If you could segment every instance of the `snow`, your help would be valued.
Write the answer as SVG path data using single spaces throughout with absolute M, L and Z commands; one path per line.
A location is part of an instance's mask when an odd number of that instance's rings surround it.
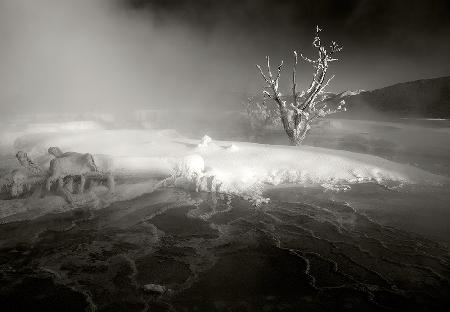
M 205 140 L 197 140 L 184 138 L 171 131 L 145 130 L 90 130 L 88 131 L 58 132 L 43 135 L 22 136 L 16 140 L 12 152 L 19 147 L 34 159 L 46 159 L 48 146 L 58 146 L 64 151 L 90 152 L 94 156 L 101 169 L 122 172 L 134 172 L 143 171 L 163 175 L 170 175 L 176 168 L 187 173 L 202 171 L 202 167 L 211 172 L 215 172 L 223 179 L 237 184 L 255 181 L 277 185 L 281 183 L 310 183 L 345 182 L 354 183 L 366 181 L 380 181 L 389 180 L 410 183 L 442 183 L 444 178 L 424 171 L 414 167 L 393 162 L 379 157 L 358 153 L 307 146 L 296 147 L 239 142 Z
M 239 151 L 239 147 L 234 144 L 231 144 L 228 148 L 227 146 L 227 150 L 230 152 L 235 152 Z
M 207 135 L 206 135 L 202 137 L 201 141 L 198 146 L 199 147 L 201 148 L 206 147 L 212 142 L 212 139 Z
M 157 177 L 164 178 L 175 186 L 194 190 L 233 194 L 261 201 L 264 188 L 286 184 L 321 185 L 327 189 L 347 189 L 341 185 L 350 185 L 354 183 L 371 182 L 386 184 L 394 182 L 398 184 L 440 184 L 449 183 L 448 178 L 433 174 L 415 167 L 390 161 L 376 156 L 309 146 L 296 147 L 213 140 L 206 136 L 201 140 L 184 138 L 174 131 L 160 130 L 117 130 L 90 129 L 86 130 L 67 131 L 27 134 L 18 136 L 9 147 L 9 153 L 13 153 L 19 148 L 43 166 L 47 166 L 50 158 L 47 153 L 48 146 L 58 146 L 64 151 L 88 152 L 94 155 L 95 162 L 101 170 L 111 171 L 116 175 Z M 154 190 L 157 186 L 154 179 L 142 182 L 117 185 L 115 193 L 111 197 L 101 199 L 107 202 L 129 199 Z M 31 208 L 15 201 L 14 205 L 24 211 Z M 10 201 L 0 201 L 0 210 L 11 209 L 6 207 Z M 50 207 L 62 205 L 52 197 Z M 42 205 L 43 198 L 33 206 Z M 105 193 L 102 188 L 97 195 Z
M 208 150 L 202 150 L 198 152 L 205 158 L 205 163 L 223 183 L 239 188 L 260 183 L 276 185 L 288 183 L 307 184 L 342 183 L 358 183 L 372 181 L 380 183 L 384 181 L 396 181 L 402 183 L 441 183 L 446 179 L 413 167 L 396 163 L 374 156 L 307 146 L 293 147 L 255 144 L 254 143 L 233 143 L 239 147 L 239 152 L 226 153 L 222 150 L 212 147 Z M 226 142 L 223 147 L 230 144 Z
M 366 91 L 362 89 L 357 89 L 359 90 L 349 90 L 345 91 L 340 94 L 340 97 L 352 96 L 357 95 L 363 92 L 367 92 Z
M 174 174 L 177 176 L 183 176 L 188 177 L 196 175 L 200 175 L 204 172 L 205 168 L 205 164 L 204 160 L 200 155 L 196 154 L 192 155 L 190 155 L 186 156 L 179 160 L 175 166 L 174 170 Z
M 102 169 L 120 172 L 149 172 L 161 175 L 169 175 L 177 168 L 187 173 L 198 172 L 204 166 L 208 172 L 214 172 L 216 176 L 227 183 L 244 184 L 258 182 L 276 185 L 283 183 L 312 183 L 317 184 L 342 182 L 355 183 L 369 181 L 381 182 L 387 180 L 409 183 L 442 183 L 445 178 L 432 174 L 414 167 L 393 162 L 376 156 L 309 146 L 296 147 L 239 142 L 213 141 L 209 138 L 202 141 L 184 138 L 171 131 L 145 130 L 97 130 L 93 131 L 76 131 L 68 133 L 55 133 L 44 135 L 23 136 L 16 140 L 15 147 L 19 146 L 34 159 L 45 159 L 49 146 L 58 146 L 64 151 L 88 152 L 94 155 L 96 162 L 101 163 Z M 188 167 L 180 168 L 180 164 Z M 203 164 L 199 157 L 203 159 Z

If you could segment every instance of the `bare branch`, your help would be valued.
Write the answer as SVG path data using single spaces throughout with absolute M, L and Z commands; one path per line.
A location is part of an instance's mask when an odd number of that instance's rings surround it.
M 300 108 L 303 110 L 304 109 L 311 105 L 311 104 L 318 94 L 323 83 L 325 78 L 328 67 L 326 63 L 320 63 L 313 77 L 313 79 L 309 88 L 306 92 L 307 96 Z
M 276 88 L 277 89 L 278 89 L 280 76 L 281 76 L 281 72 L 283 64 L 283 59 L 277 69 L 277 76 L 275 80 Z
M 331 55 L 337 52 L 339 52 L 344 48 L 338 44 L 334 41 L 333 40 L 330 46 L 330 51 L 329 55 Z
M 268 75 L 270 76 L 265 75 L 261 67 L 262 66 L 257 65 L 258 70 L 259 68 L 260 73 L 267 85 L 264 89 L 270 89 L 271 92 L 264 90 L 263 93 L 264 96 L 268 96 L 274 99 L 280 108 L 281 110 L 281 108 L 285 109 L 285 101 L 281 100 L 281 94 L 278 89 L 279 85 L 279 79 L 281 75 L 282 65 L 283 67 L 283 60 L 278 67 L 277 72 L 277 76 L 275 80 L 273 78 L 270 65 L 270 57 L 268 56 L 266 57 L 267 63 L 267 67 Z
M 317 118 L 324 117 L 328 115 L 340 112 L 344 112 L 346 111 L 345 102 L 344 100 L 341 100 L 339 104 L 336 108 L 333 109 L 328 107 L 327 104 L 323 105 L 320 109 L 316 109 L 312 118 L 310 119 L 312 120 Z
M 272 81 L 273 78 L 270 65 L 270 57 L 268 56 L 266 56 L 267 64 L 267 69 L 269 76 L 270 80 Z
M 263 72 L 260 66 L 261 65 L 256 65 L 259 70 L 261 75 L 266 82 L 269 83 L 270 83 L 270 82 Z
M 324 91 L 329 84 L 332 79 L 334 79 L 335 75 L 334 75 L 330 77 L 326 82 L 322 84 L 318 92 L 314 94 L 312 98 L 311 99 L 310 106 L 312 111 L 316 110 L 315 109 L 315 105 L 316 105 L 315 99 L 317 98 L 317 96 L 324 93 Z
M 338 45 L 335 41 L 332 41 L 329 51 L 323 46 L 322 47 L 319 32 L 322 30 L 318 27 L 316 27 L 316 35 L 313 42 L 313 47 L 318 48 L 318 58 L 314 61 L 302 55 L 302 58 L 308 62 L 314 64 L 316 69 L 315 73 L 313 74 L 313 78 L 309 87 L 306 92 L 307 96 L 300 108 L 305 109 L 309 106 L 313 106 L 315 100 L 319 94 L 323 93 L 325 88 L 334 77 L 330 78 L 325 84 L 325 78 L 327 73 L 329 61 L 330 62 L 336 61 L 337 59 L 330 56 L 333 54 L 342 50 L 342 47 Z
M 323 93 L 325 89 L 329 84 L 332 79 L 334 79 L 335 75 L 333 75 L 323 84 L 324 85 L 320 88 L 319 93 Z
M 279 79 L 281 75 L 281 71 L 284 61 L 283 63 L 283 59 L 278 67 L 277 72 L 277 78 L 275 79 Z
M 316 35 L 313 42 L 313 46 L 317 48 L 321 46 L 321 42 L 320 38 L 319 33 L 321 30 L 318 25 L 317 27 L 316 25 Z
M 298 61 L 298 56 L 296 51 L 294 51 L 294 58 L 293 71 L 292 80 L 293 88 L 292 86 L 293 98 L 293 105 L 296 106 L 298 101 L 297 100 L 296 82 L 296 69 Z
M 306 57 L 302 54 L 299 55 L 301 56 L 303 60 L 307 61 L 309 63 L 314 64 L 317 62 L 313 60 L 307 57 Z
M 301 110 L 293 103 L 290 103 L 290 108 L 291 108 L 296 112 L 294 113 L 301 114 Z

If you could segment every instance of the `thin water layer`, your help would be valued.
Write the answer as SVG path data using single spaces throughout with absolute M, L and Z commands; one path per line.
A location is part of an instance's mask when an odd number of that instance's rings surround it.
M 170 187 L 128 201 L 118 202 L 102 210 L 78 210 L 46 215 L 31 221 L 21 221 L 0 225 L 0 281 L 0 303 L 3 311 L 31 310 L 36 311 L 62 310 L 75 311 L 233 311 L 369 311 L 398 310 L 445 311 L 450 303 L 448 296 L 450 289 L 450 249 L 445 241 L 420 232 L 391 226 L 344 201 L 332 197 L 336 194 L 312 188 L 286 188 L 269 192 L 272 201 L 256 208 L 243 198 L 206 193 L 193 193 Z M 163 293 L 148 291 L 149 284 L 162 285 Z

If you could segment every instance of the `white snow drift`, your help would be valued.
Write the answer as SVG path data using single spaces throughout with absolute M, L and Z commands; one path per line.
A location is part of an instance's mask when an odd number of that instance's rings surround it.
M 411 166 L 397 163 L 375 156 L 308 146 L 296 147 L 239 142 L 215 141 L 205 136 L 202 141 L 184 138 L 173 131 L 139 130 L 80 130 L 76 131 L 56 132 L 41 134 L 25 135 L 16 139 L 14 145 L 10 147 L 12 152 L 18 149 L 24 150 L 31 157 L 44 164 L 48 161 L 47 150 L 48 146 L 58 146 L 64 151 L 88 152 L 94 155 L 96 162 L 102 169 L 120 173 L 140 174 L 144 173 L 160 176 L 166 176 L 184 171 L 186 176 L 192 176 L 192 172 L 201 173 L 197 175 L 200 190 L 226 192 L 242 194 L 260 184 L 277 185 L 287 183 L 312 184 L 323 184 L 356 183 L 373 181 L 379 183 L 386 181 L 417 184 L 426 183 L 438 184 L 447 182 L 447 178 L 439 176 Z M 190 155 L 198 155 L 184 163 L 179 161 Z M 212 189 L 212 182 L 216 189 Z
M 12 132 L 3 135 L 9 139 L 0 143 L 6 153 L 1 156 L 0 172 L 8 172 L 16 166 L 12 155 L 18 150 L 23 150 L 34 160 L 44 167 L 48 167 L 50 157 L 47 152 L 48 146 L 58 146 L 64 151 L 74 151 L 93 154 L 96 163 L 100 170 L 111 171 L 116 175 L 128 177 L 118 184 L 113 195 L 107 194 L 106 189 L 99 189 L 84 195 L 77 195 L 80 203 L 100 207 L 115 201 L 127 200 L 152 191 L 159 186 L 170 185 L 193 190 L 234 194 L 253 200 L 257 203 L 265 200 L 262 196 L 265 187 L 286 184 L 321 185 L 330 189 L 345 189 L 348 184 L 365 182 L 410 184 L 440 184 L 448 182 L 448 178 L 432 174 L 417 168 L 369 155 L 307 146 L 297 147 L 270 145 L 240 142 L 216 141 L 206 136 L 201 140 L 186 139 L 172 130 L 125 130 L 79 129 L 73 130 L 65 128 L 66 130 L 27 134 L 20 133 L 14 138 Z M 59 196 L 48 196 L 43 198 L 0 200 L 0 222 L 8 222 L 38 216 L 48 212 L 64 211 L 72 208 Z M 156 178 L 166 178 L 163 183 L 157 184 Z

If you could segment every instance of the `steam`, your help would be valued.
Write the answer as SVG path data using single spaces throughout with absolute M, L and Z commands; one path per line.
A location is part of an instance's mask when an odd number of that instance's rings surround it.
M 403 3 L 340 6 L 333 1 L 313 5 L 309 2 L 287 0 L 282 6 L 263 1 L 248 0 L 224 2 L 180 0 L 181 6 L 172 1 L 167 5 L 160 1 L 102 0 L 0 0 L 0 116 L 4 118 L 11 113 L 40 113 L 127 112 L 137 109 L 173 108 L 179 110 L 191 110 L 209 108 L 227 109 L 236 107 L 245 95 L 257 93 L 261 85 L 255 65 L 269 55 L 276 63 L 284 58 L 286 66 L 280 85 L 289 85 L 292 50 L 298 50 L 309 56 L 314 25 L 321 24 L 330 38 L 344 44 L 343 61 L 331 70 L 337 75 L 330 90 L 336 92 L 359 89 L 369 90 L 397 82 L 449 74 L 446 57 L 449 47 L 445 31 L 448 21 L 444 15 L 445 1 L 431 12 L 436 18 L 422 18 L 427 6 L 415 4 L 414 15 L 404 13 Z M 299 69 L 299 83 L 305 85 L 311 80 L 311 67 L 303 65 Z M 123 3 L 152 3 L 147 9 L 132 9 Z M 375 9 L 380 6 L 383 10 L 381 15 Z M 404 28 L 413 22 L 413 28 Z M 431 21 L 435 21 L 433 25 L 425 27 Z
M 180 23 L 164 27 L 156 27 L 147 14 L 119 9 L 114 1 L 62 0 L 16 0 L 0 2 L 1 37 L 0 62 L 0 110 L 2 114 L 21 112 L 37 113 L 46 112 L 120 111 L 147 108 L 195 108 L 224 105 L 236 100 L 229 97 L 237 92 L 246 92 L 255 75 L 244 66 L 253 67 L 251 60 L 253 53 L 235 46 L 236 41 L 227 44 L 224 37 L 216 37 L 206 40 Z

